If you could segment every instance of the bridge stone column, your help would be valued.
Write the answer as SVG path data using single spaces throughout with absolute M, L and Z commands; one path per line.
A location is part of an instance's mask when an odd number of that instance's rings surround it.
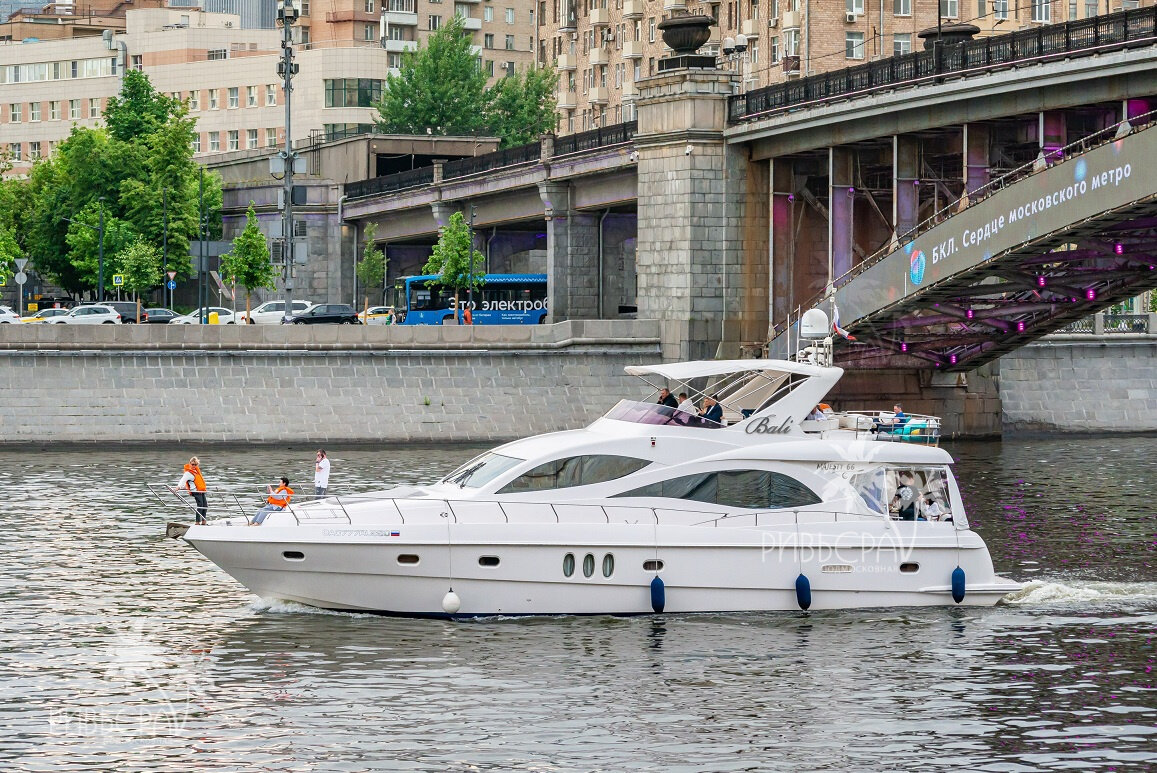
M 543 202 L 547 225 L 547 272 L 550 279 L 548 289 L 549 321 L 568 319 L 592 319 L 597 316 L 598 300 L 598 215 L 573 211 L 571 207 L 571 191 L 569 183 L 539 183 L 539 192 Z
M 914 184 L 919 181 L 919 143 L 917 138 L 903 135 L 893 135 L 893 220 L 896 229 L 895 233 L 897 237 L 914 229 L 919 221 L 919 193 L 918 186 Z
M 698 359 L 737 355 L 742 333 L 743 291 L 754 282 L 766 284 L 766 252 L 758 264 L 742 259 L 746 154 L 726 146 L 723 136 L 728 98 L 734 91 L 734 75 L 720 70 L 679 68 L 639 81 L 638 130 L 634 141 L 638 154 L 638 216 L 637 269 L 639 318 L 661 319 L 661 345 L 664 359 Z M 761 296 L 757 313 L 766 329 L 766 301 Z M 754 278 L 744 274 L 744 266 L 762 275 Z
M 792 301 L 795 296 L 793 268 L 796 241 L 794 237 L 794 170 L 790 161 L 773 159 L 770 163 L 771 167 L 770 184 L 770 286 L 769 309 L 771 326 L 784 322 L 793 307 Z
M 448 223 L 451 216 L 456 212 L 460 210 L 460 206 L 454 203 L 438 201 L 434 201 L 430 205 L 435 222 L 440 229 Z
M 990 175 L 989 153 L 990 147 L 990 132 L 988 126 L 981 124 L 965 124 L 963 130 L 964 179 L 967 193 L 971 194 L 989 183 Z
M 853 153 L 849 148 L 831 147 L 829 151 L 829 249 L 828 282 L 847 273 L 852 268 L 854 231 L 853 223 L 854 211 Z

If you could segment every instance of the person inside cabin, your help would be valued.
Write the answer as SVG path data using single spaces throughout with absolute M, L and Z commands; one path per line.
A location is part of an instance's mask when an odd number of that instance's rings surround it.
M 703 398 L 703 404 L 699 414 L 701 418 L 716 425 L 721 425 L 723 421 L 723 410 L 714 397 L 708 395 Z
M 901 471 L 899 475 L 899 484 L 890 506 L 890 510 L 898 514 L 900 520 L 913 521 L 917 520 L 917 507 L 918 501 L 914 483 L 914 475 L 909 471 Z
M 926 520 L 933 521 L 951 520 L 950 516 L 946 517 L 946 514 L 934 497 L 927 495 L 923 500 L 922 513 Z
M 274 489 L 271 485 L 267 486 L 267 495 L 266 504 L 256 514 L 250 525 L 261 525 L 269 513 L 282 511 L 287 508 L 294 492 L 289 486 L 289 479 L 282 475 L 278 488 Z
M 207 487 L 199 465 L 199 458 L 193 455 L 183 469 L 183 474 L 177 485 L 178 490 L 183 490 L 190 494 L 196 503 L 196 511 L 195 524 L 207 524 Z
M 671 394 L 668 388 L 662 388 L 659 394 L 659 397 L 656 403 L 673 408 L 677 408 L 678 403 L 674 395 Z
M 816 421 L 822 421 L 827 418 L 823 410 L 821 405 L 817 405 L 807 417 L 807 420 Z
M 692 401 L 684 391 L 678 394 L 678 401 L 677 410 L 686 413 L 694 415 L 698 413 L 697 412 L 693 399 Z

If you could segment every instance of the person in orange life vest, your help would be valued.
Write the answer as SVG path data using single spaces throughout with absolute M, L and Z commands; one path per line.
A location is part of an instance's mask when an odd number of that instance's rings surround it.
M 275 490 L 271 485 L 267 486 L 267 504 L 258 511 L 250 525 L 261 525 L 270 512 L 284 511 L 289 504 L 294 492 L 289 486 L 289 478 L 282 476 L 279 487 Z
M 206 495 L 207 487 L 200 468 L 198 457 L 193 456 L 183 468 L 184 472 L 177 485 L 177 489 L 188 492 L 196 502 L 196 513 L 195 524 L 201 524 L 207 523 L 207 502 Z
M 465 325 L 472 325 L 472 311 L 469 305 L 466 305 L 463 312 L 463 320 Z

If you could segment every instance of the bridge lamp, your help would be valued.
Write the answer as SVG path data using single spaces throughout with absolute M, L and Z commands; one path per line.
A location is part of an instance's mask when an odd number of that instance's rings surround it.
M 1037 283 L 1036 281 L 1038 287 L 1045 287 L 1046 283 L 1046 277 L 1043 275 L 1037 277 Z
M 847 189 L 847 194 L 848 198 L 852 198 L 855 196 L 855 192 L 856 192 L 854 187 L 849 186 Z
M 744 34 L 740 33 L 735 37 L 734 44 L 735 52 L 741 54 L 747 50 L 748 46 L 748 39 Z
M 908 350 L 908 346 L 907 342 L 901 342 L 900 349 L 901 353 L 906 353 Z
M 731 36 L 724 38 L 722 45 L 722 51 L 725 56 L 731 56 L 735 51 L 735 40 Z
M 789 203 L 794 203 L 795 199 L 794 193 L 789 193 L 787 199 Z
M 957 363 L 957 359 L 958 359 L 956 354 L 952 354 L 951 356 L 950 354 L 950 364 L 954 365 Z
M 1025 331 L 1025 321 L 1018 321 L 1016 326 L 1017 328 L 1017 332 L 1022 333 Z
M 1121 242 L 1114 243 L 1114 253 L 1117 255 L 1122 255 L 1124 252 L 1124 246 Z
M 966 310 L 966 318 L 970 320 L 974 318 L 974 310 L 970 308 Z
M 1089 301 L 1094 301 L 1096 298 L 1096 292 L 1095 288 L 1089 288 L 1086 292 L 1086 299 Z

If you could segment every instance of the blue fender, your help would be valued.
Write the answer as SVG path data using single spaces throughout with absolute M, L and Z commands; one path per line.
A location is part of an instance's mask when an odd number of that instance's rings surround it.
M 665 606 L 665 588 L 664 583 L 657 574 L 650 583 L 651 606 L 655 613 L 662 613 Z
M 795 582 L 795 588 L 798 606 L 804 611 L 808 610 L 812 602 L 812 596 L 810 582 L 806 576 L 802 572 L 797 578 Z
M 953 571 L 951 575 L 951 591 L 953 600 L 958 604 L 964 600 L 966 593 L 966 579 L 964 570 L 958 566 Z

